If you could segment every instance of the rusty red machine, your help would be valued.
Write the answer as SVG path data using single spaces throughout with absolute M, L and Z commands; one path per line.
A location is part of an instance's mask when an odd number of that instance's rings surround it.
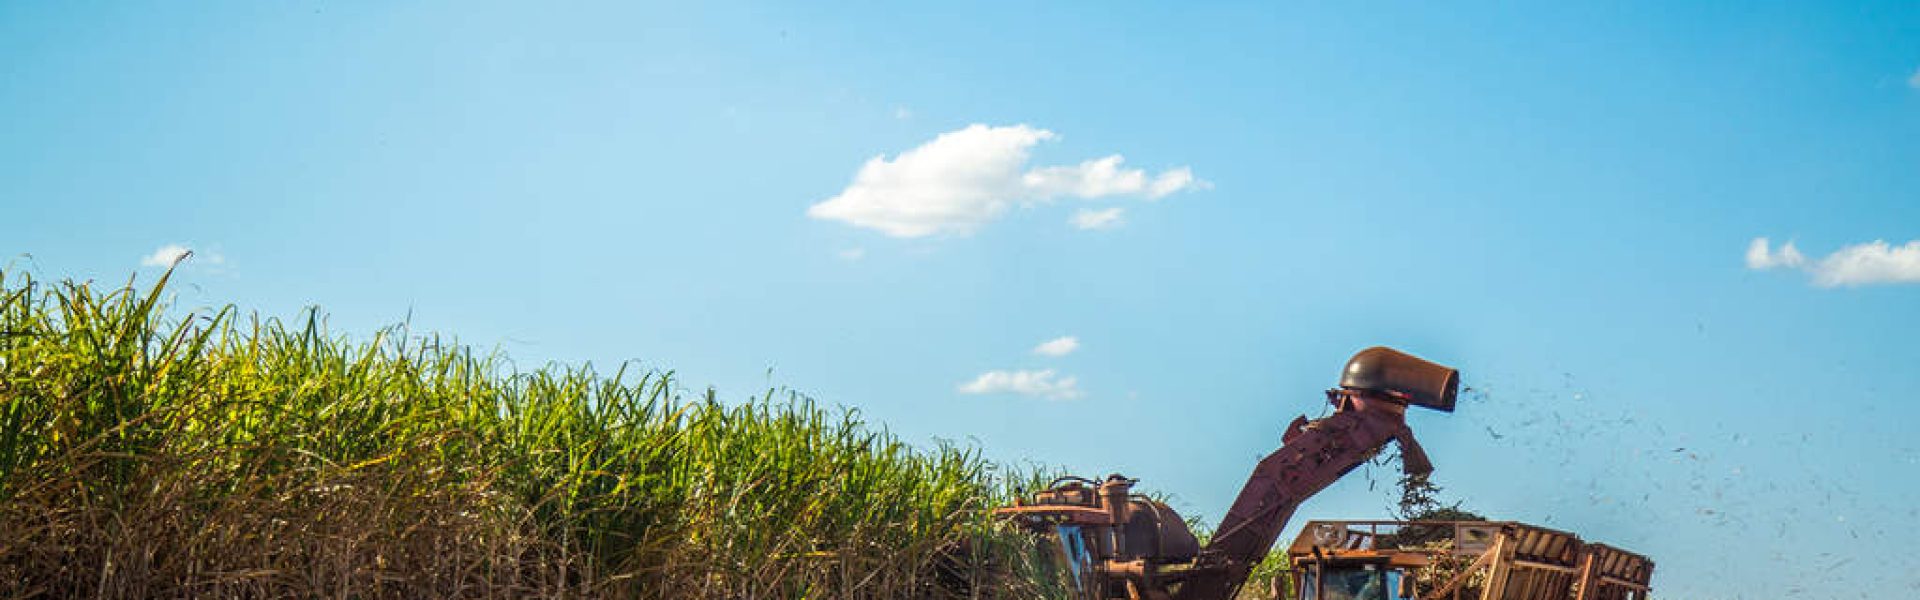
M 1600 543 L 1588 542 L 1571 533 L 1518 522 L 1478 521 L 1315 521 L 1308 522 L 1287 551 L 1292 567 L 1292 587 L 1300 600 L 1647 600 L 1654 563 L 1645 556 Z
M 1374 347 L 1360 351 L 1348 361 L 1337 386 L 1326 393 L 1334 413 L 1315 421 L 1299 416 L 1284 430 L 1281 447 L 1261 460 L 1208 543 L 1203 547 L 1178 514 L 1165 504 L 1131 492 L 1135 481 L 1116 474 L 1100 481 L 1072 477 L 1056 480 L 1046 489 L 996 513 L 1054 541 L 1076 595 L 1086 599 L 1221 600 L 1232 598 L 1272 547 L 1297 506 L 1365 462 L 1391 442 L 1399 444 L 1406 473 L 1425 475 L 1433 468 L 1404 420 L 1410 405 L 1452 413 L 1458 396 L 1459 372 L 1390 348 Z

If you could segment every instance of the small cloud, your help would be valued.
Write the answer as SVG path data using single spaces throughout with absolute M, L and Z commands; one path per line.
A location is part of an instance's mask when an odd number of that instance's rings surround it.
M 1058 377 L 1053 369 L 1033 371 L 1024 370 L 1012 371 L 996 370 L 983 373 L 971 381 L 958 386 L 958 391 L 964 394 L 976 395 L 1009 393 L 1052 400 L 1072 400 L 1083 396 L 1074 377 Z
M 1076 337 L 1072 336 L 1062 336 L 1042 343 L 1031 349 L 1034 354 L 1051 357 L 1059 357 L 1067 355 L 1077 350 L 1080 345 Z
M 997 127 L 976 124 L 941 135 L 892 158 L 882 155 L 869 159 L 855 174 L 854 181 L 837 195 L 808 207 L 807 216 L 878 230 L 890 236 L 908 238 L 940 234 L 967 235 L 1002 216 L 1014 205 L 1042 204 L 1062 198 L 1136 197 L 1152 201 L 1180 191 L 1207 188 L 1207 184 L 1194 178 L 1189 167 L 1177 167 L 1152 176 L 1142 169 L 1123 168 L 1124 158 L 1117 154 L 1068 166 L 1026 168 L 1033 146 L 1058 138 L 1053 132 L 1024 125 Z
M 913 112 L 909 109 L 903 106 L 895 106 L 893 113 L 893 117 L 898 120 L 910 120 L 913 116 Z
M 853 261 L 861 260 L 866 254 L 864 247 L 852 247 L 836 251 L 836 256 L 842 260 Z
M 1081 209 L 1076 211 L 1069 220 L 1070 224 L 1079 229 L 1086 230 L 1102 230 L 1116 228 L 1124 224 L 1124 210 L 1121 206 L 1105 209 Z
M 223 271 L 219 267 L 225 263 L 224 256 L 217 251 L 204 249 L 195 249 L 185 244 L 174 243 L 163 245 L 140 259 L 140 264 L 145 267 L 171 268 L 177 263 L 188 264 L 200 268 L 212 267 L 211 272 L 217 273 Z
M 1189 168 L 1182 167 L 1165 171 L 1150 179 L 1144 170 L 1121 168 L 1125 157 L 1115 154 L 1103 158 L 1085 161 L 1077 165 L 1046 167 L 1033 170 L 1022 176 L 1022 185 L 1046 197 L 1063 196 L 1094 198 L 1123 195 L 1144 197 L 1152 201 L 1194 186 L 1194 179 Z
M 1809 261 L 1788 242 L 1777 251 L 1769 251 L 1767 238 L 1757 238 L 1749 246 L 1746 259 L 1748 268 L 1758 270 L 1789 268 L 1807 271 L 1814 285 L 1822 287 L 1853 287 L 1874 284 L 1920 283 L 1920 239 L 1896 247 L 1883 240 L 1846 246 L 1816 261 Z
M 1920 89 L 1920 68 L 1916 68 L 1915 72 L 1907 79 L 1907 83 L 1911 88 Z
M 1207 190 L 1213 188 L 1213 184 L 1207 181 L 1195 179 L 1189 167 L 1180 167 L 1164 172 L 1151 183 L 1147 191 L 1149 199 L 1156 200 L 1180 191 L 1193 190 Z
M 1750 243 L 1746 255 L 1746 266 L 1753 270 L 1764 270 L 1783 267 L 1790 268 L 1798 268 L 1805 263 L 1805 259 L 1790 241 L 1782 245 L 1778 251 L 1771 251 L 1769 239 L 1765 237 L 1757 237 Z
M 173 266 L 193 253 L 188 247 L 178 244 L 168 244 L 160 247 L 150 254 L 142 258 L 140 262 L 142 266 L 167 268 Z M 209 260 L 209 262 L 219 262 L 216 260 Z

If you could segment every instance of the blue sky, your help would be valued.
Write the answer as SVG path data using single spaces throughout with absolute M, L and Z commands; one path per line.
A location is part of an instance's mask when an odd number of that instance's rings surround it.
M 234 303 L 277 316 L 320 304 L 340 331 L 365 332 L 401 319 L 509 353 L 522 364 L 641 361 L 737 399 L 778 384 L 859 409 L 908 439 L 977 442 L 993 457 L 1128 474 L 1177 497 L 1181 511 L 1216 518 L 1294 414 L 1320 414 L 1321 395 L 1352 351 L 1387 343 L 1460 368 L 1477 391 L 1455 414 L 1414 417 L 1448 494 L 1493 517 L 1546 523 L 1655 556 L 1660 595 L 1673 598 L 1883 598 L 1920 596 L 1920 569 L 1908 547 L 1920 524 L 1920 442 L 1908 433 L 1920 416 L 1920 173 L 1920 11 L 1910 3 L 1632 3 L 1354 8 L 1332 6 L 956 3 L 951 5 L 662 3 L 569 6 L 282 2 L 278 3 L 0 4 L 0 243 L 14 270 L 119 283 L 171 244 L 198 252 L 181 273 L 185 304 Z M 1311 501 L 1300 517 L 1382 518 L 1392 501 L 1390 468 L 1373 467 Z M 1085 440 L 1104 432 L 1141 433 L 1141 444 L 1107 448 Z

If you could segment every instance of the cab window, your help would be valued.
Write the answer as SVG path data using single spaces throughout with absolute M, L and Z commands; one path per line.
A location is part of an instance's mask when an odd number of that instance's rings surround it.
M 1318 578 L 1311 569 L 1302 576 L 1301 600 L 1388 600 L 1390 587 L 1385 580 L 1383 571 L 1371 568 L 1349 568 L 1345 569 L 1321 569 Z M 1320 585 L 1319 579 L 1324 579 L 1324 585 Z

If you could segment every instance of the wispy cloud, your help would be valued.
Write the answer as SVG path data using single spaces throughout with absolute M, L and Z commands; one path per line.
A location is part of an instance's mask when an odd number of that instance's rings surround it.
M 1745 257 L 1747 268 L 1755 270 L 1762 270 L 1780 267 L 1799 268 L 1805 264 L 1805 258 L 1794 246 L 1791 241 L 1784 243 L 1777 252 L 1770 249 L 1770 240 L 1765 237 L 1757 237 L 1750 243 Z
M 1907 84 L 1914 89 L 1920 89 L 1920 68 L 1916 68 L 1914 72 L 1907 80 Z
M 1189 167 L 1181 167 L 1168 170 L 1150 178 L 1143 169 L 1123 169 L 1124 157 L 1116 154 L 1070 166 L 1054 166 L 1035 169 L 1022 176 L 1021 181 L 1024 187 L 1044 198 L 1063 196 L 1086 198 L 1096 198 L 1112 196 L 1133 196 L 1156 200 L 1175 192 L 1194 186 L 1195 180 Z
M 1124 224 L 1124 210 L 1121 206 L 1104 209 L 1080 209 L 1073 214 L 1069 221 L 1075 228 L 1086 230 L 1100 230 L 1116 228 Z
M 1807 259 L 1789 242 L 1773 251 L 1767 238 L 1760 237 L 1751 242 L 1746 254 L 1747 267 L 1754 270 L 1793 269 L 1807 271 L 1813 284 L 1822 287 L 1852 287 L 1875 284 L 1920 283 L 1920 240 L 1910 241 L 1903 245 L 1895 246 L 1881 240 L 1844 247 L 1816 261 Z
M 1051 357 L 1060 357 L 1070 354 L 1079 348 L 1080 344 L 1075 336 L 1062 336 L 1041 343 L 1032 349 L 1033 354 Z
M 966 235 L 997 219 L 1016 204 L 1045 203 L 1060 198 L 1134 197 L 1151 200 L 1188 190 L 1207 188 L 1207 182 L 1196 179 L 1188 167 L 1177 167 L 1152 176 L 1142 169 L 1123 168 L 1124 158 L 1117 154 L 1072 165 L 1026 168 L 1034 145 L 1058 138 L 1053 132 L 1025 125 L 998 127 L 977 124 L 941 134 L 932 140 L 889 159 L 884 154 L 868 160 L 857 172 L 853 182 L 836 196 L 810 206 L 807 213 L 812 218 L 838 221 L 880 231 L 890 236 L 910 238 L 943 234 Z
M 1058 377 L 1054 369 L 1041 370 L 1018 370 L 1014 371 L 996 370 L 983 373 L 971 381 L 960 385 L 958 389 L 961 393 L 977 395 L 992 394 L 1013 394 L 1055 400 L 1069 400 L 1083 397 L 1083 392 L 1078 389 L 1076 377 Z
M 848 261 L 856 261 L 865 257 L 867 251 L 862 247 L 851 247 L 837 251 L 836 256 L 841 259 Z
M 141 259 L 141 265 L 149 267 L 169 267 L 191 254 L 191 250 L 183 245 L 175 244 L 166 244 Z
M 140 259 L 140 264 L 145 267 L 168 268 L 185 259 L 192 256 L 192 264 L 203 266 L 218 266 L 224 264 L 224 256 L 218 252 L 202 249 L 194 249 L 185 244 L 173 243 L 163 245 Z

